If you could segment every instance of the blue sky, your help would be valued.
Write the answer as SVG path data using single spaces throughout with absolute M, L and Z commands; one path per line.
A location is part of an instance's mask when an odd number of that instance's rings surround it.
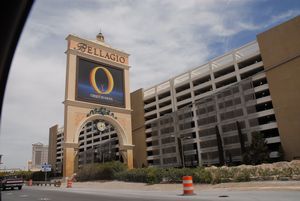
M 27 160 L 31 159 L 31 144 L 38 142 L 47 144 L 49 127 L 55 124 L 63 125 L 63 108 L 66 61 L 65 51 L 67 46 L 65 38 L 70 33 L 89 39 L 94 39 L 101 28 L 107 43 L 112 46 L 130 53 L 130 75 L 131 91 L 141 88 L 147 88 L 207 62 L 211 59 L 254 40 L 257 34 L 300 14 L 300 0 L 188 0 L 184 1 L 176 0 L 147 0 L 143 1 L 135 0 L 71 0 L 41 0 L 35 2 L 19 42 L 10 73 L 6 92 L 1 125 L 0 146 L 0 153 L 4 155 L 2 167 L 14 167 L 25 168 Z

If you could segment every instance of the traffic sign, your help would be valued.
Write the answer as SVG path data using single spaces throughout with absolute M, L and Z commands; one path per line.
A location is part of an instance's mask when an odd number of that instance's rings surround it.
M 42 168 L 42 172 L 51 172 L 51 167 L 45 167 L 47 168 Z
M 45 162 L 42 166 L 42 172 L 51 172 L 51 165 L 46 163 Z

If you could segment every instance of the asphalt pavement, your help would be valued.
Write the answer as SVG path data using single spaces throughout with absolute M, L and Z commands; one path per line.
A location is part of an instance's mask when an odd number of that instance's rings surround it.
M 216 201 L 226 200 L 229 201 L 248 201 L 252 200 L 261 201 L 299 201 L 300 191 L 294 190 L 240 190 L 218 189 L 198 191 L 195 196 L 182 196 L 180 191 L 152 191 L 130 190 L 118 189 L 120 190 L 98 189 L 70 188 L 38 187 L 30 187 L 24 186 L 23 190 L 7 190 L 2 192 L 2 201 L 78 201 L 93 201 L 97 200 L 110 201 L 132 201 L 139 200 L 143 201 L 158 200 L 168 201 L 181 200 Z

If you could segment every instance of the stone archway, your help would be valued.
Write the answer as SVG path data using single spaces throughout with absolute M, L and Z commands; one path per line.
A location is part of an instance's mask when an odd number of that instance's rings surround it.
M 94 114 L 92 115 L 87 117 L 80 121 L 79 126 L 76 130 L 76 131 L 75 135 L 73 139 L 73 143 L 78 145 L 79 141 L 79 136 L 81 131 L 86 123 L 87 123 L 94 120 L 101 120 L 105 121 L 109 123 L 116 129 L 119 142 L 119 151 L 122 156 L 125 163 L 131 168 L 131 164 L 132 162 L 130 158 L 132 157 L 128 157 L 128 151 L 132 150 L 133 146 L 134 145 L 129 144 L 128 139 L 127 137 L 124 129 L 114 117 L 108 115 Z

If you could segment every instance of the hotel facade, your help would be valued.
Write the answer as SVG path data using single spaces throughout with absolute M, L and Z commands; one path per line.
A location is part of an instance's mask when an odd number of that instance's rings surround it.
M 253 132 L 259 132 L 265 139 L 270 152 L 270 158 L 275 161 L 279 159 L 283 150 L 285 160 L 292 160 L 300 157 L 300 105 L 300 78 L 300 18 L 299 16 L 257 35 L 256 40 L 212 60 L 198 67 L 147 89 L 139 89 L 129 94 L 128 54 L 116 50 L 121 56 L 111 54 L 106 57 L 101 48 L 113 52 L 116 51 L 107 45 L 103 41 L 89 41 L 72 36 L 67 37 L 69 44 L 66 94 L 65 105 L 69 107 L 76 107 L 71 120 L 65 110 L 65 123 L 63 131 L 56 126 L 50 128 L 49 147 L 49 161 L 64 170 L 64 175 L 69 175 L 85 164 L 117 160 L 123 161 L 131 167 L 142 167 L 149 166 L 168 167 L 197 166 L 218 164 L 222 161 L 240 163 L 245 147 L 250 145 Z M 76 59 L 70 60 L 74 55 L 83 57 L 82 48 L 87 49 L 88 58 L 103 64 L 117 66 L 125 71 L 123 78 L 125 82 L 124 86 L 125 102 L 112 105 L 108 104 L 111 98 L 107 98 L 101 103 L 90 102 L 86 99 L 78 99 L 78 92 L 73 93 L 77 86 L 74 81 L 79 82 L 81 78 L 75 70 L 71 70 L 73 65 L 81 65 Z M 104 94 L 98 93 L 91 96 L 92 100 L 99 98 Z M 90 44 L 91 48 L 82 46 L 81 41 Z M 72 41 L 77 41 L 76 46 L 72 47 Z M 108 83 L 106 91 L 112 89 Z M 71 150 L 69 157 L 65 156 Z M 69 121 L 73 122 L 66 127 Z M 91 85 L 97 83 L 90 81 Z M 68 158 L 74 158 L 68 162 Z M 220 156 L 220 147 L 222 152 Z

